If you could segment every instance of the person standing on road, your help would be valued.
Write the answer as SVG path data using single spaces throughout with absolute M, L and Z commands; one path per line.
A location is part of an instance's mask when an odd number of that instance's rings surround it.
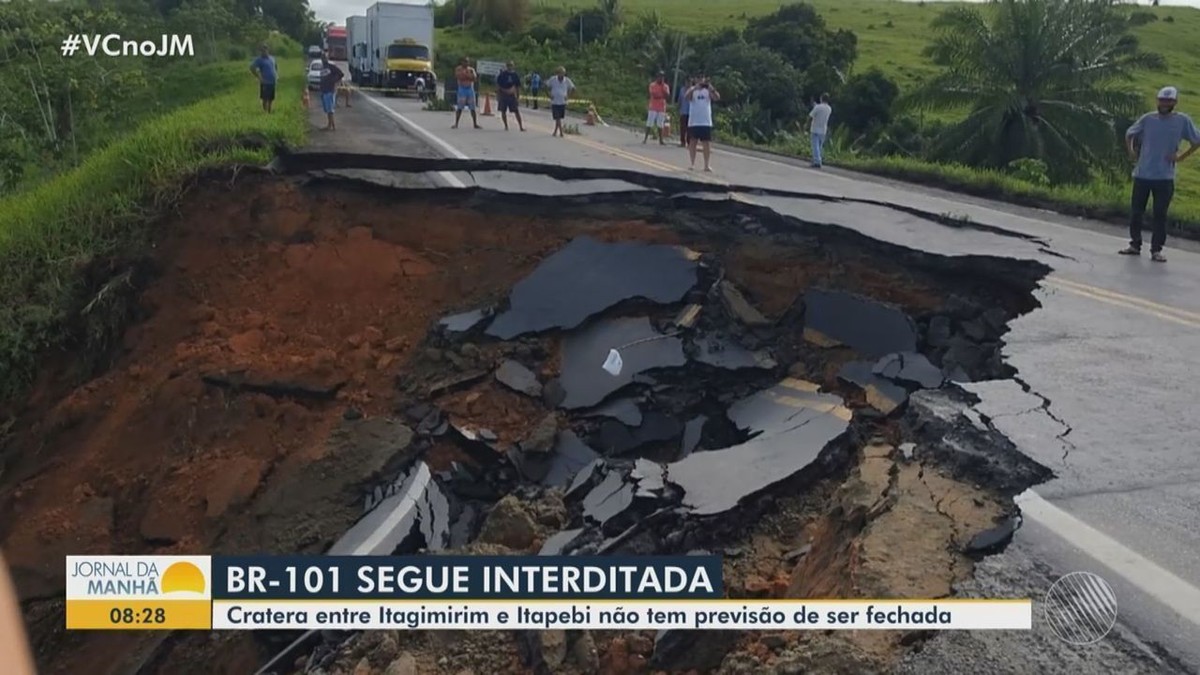
M 527 131 L 524 127 L 519 108 L 519 96 L 521 81 L 519 74 L 515 70 L 515 64 L 511 61 L 507 61 L 504 70 L 499 73 L 496 80 L 499 92 L 498 97 L 498 104 L 505 130 L 509 130 L 507 114 L 510 110 L 514 115 L 522 132 Z
M 416 89 L 419 101 L 423 103 L 427 100 L 426 81 L 423 75 L 418 75 L 414 82 L 414 88 Z
M 643 144 L 647 143 L 652 130 L 656 130 L 658 140 L 660 145 L 665 145 L 663 137 L 663 127 L 666 121 L 667 102 L 670 98 L 670 86 L 665 83 L 665 73 L 659 71 L 655 80 L 650 83 L 648 89 L 649 93 L 648 112 Z
M 475 86 L 478 78 L 476 70 L 470 64 L 469 57 L 463 57 L 455 70 L 455 76 L 457 84 L 457 105 L 453 130 L 458 128 L 462 113 L 464 108 L 469 108 L 475 130 L 483 128 L 478 124 L 476 109 L 476 93 Z
M 323 109 L 327 116 L 327 126 L 323 129 L 331 131 L 336 130 L 334 116 L 336 105 L 336 94 L 339 83 L 344 79 L 344 74 L 337 66 L 330 62 L 327 53 L 322 53 L 322 66 L 320 82 L 320 90 Z
M 263 110 L 268 114 L 272 113 L 272 108 L 276 93 L 277 73 L 276 60 L 270 55 L 268 45 L 262 44 L 260 48 L 260 55 L 251 63 L 250 72 L 256 76 L 260 83 L 260 97 Z
M 696 77 L 689 77 L 685 82 L 678 93 L 678 101 L 680 124 L 680 143 L 681 147 L 687 147 L 688 139 L 689 111 L 690 101 L 688 97 L 691 88 L 696 82 Z
M 698 144 L 701 145 L 704 159 L 704 171 L 708 172 L 712 171 L 710 160 L 711 154 L 711 141 L 714 122 L 712 106 L 713 102 L 720 100 L 720 93 L 710 84 L 708 77 L 701 77 L 699 82 L 688 89 L 689 108 L 688 131 L 689 142 L 690 170 L 695 170 L 695 164 Z
M 530 77 L 530 92 L 533 99 L 533 109 L 539 109 L 539 103 L 538 99 L 540 92 L 542 82 L 540 74 L 534 70 Z
M 565 117 L 570 94 L 576 89 L 572 80 L 566 76 L 566 69 L 560 65 L 556 70 L 555 75 L 548 80 L 548 85 L 552 114 L 555 124 L 552 136 L 563 137 L 563 121 Z
M 812 157 L 811 167 L 821 168 L 823 164 L 823 147 L 828 135 L 828 124 L 832 110 L 828 102 L 829 94 L 822 94 L 818 103 L 814 105 L 809 115 L 810 121 L 809 130 L 811 139 Z
M 1135 163 L 1131 201 L 1130 245 L 1118 253 L 1125 255 L 1140 255 L 1142 243 L 1142 222 L 1149 199 L 1153 197 L 1151 260 L 1157 262 L 1167 262 L 1162 250 L 1165 244 L 1167 214 L 1174 192 L 1177 163 L 1186 159 L 1200 148 L 1200 132 L 1189 116 L 1174 111 L 1178 96 L 1176 87 L 1165 87 L 1157 93 L 1157 111 L 1143 115 L 1126 131 L 1126 144 L 1130 157 Z M 1179 146 L 1186 139 L 1190 145 L 1188 151 L 1180 152 Z

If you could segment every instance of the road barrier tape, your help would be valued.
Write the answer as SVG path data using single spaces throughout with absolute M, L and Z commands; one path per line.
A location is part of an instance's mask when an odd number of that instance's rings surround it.
M 379 92 L 417 93 L 415 89 L 411 88 L 392 88 L 374 87 L 355 85 L 350 85 L 348 88 L 354 91 Z M 523 95 L 519 95 L 519 100 L 523 102 L 530 101 L 537 101 L 540 103 L 550 103 L 549 97 L 532 97 Z M 567 105 L 593 105 L 594 101 L 586 99 L 570 99 Z M 493 92 L 482 92 L 477 95 L 477 99 L 487 95 L 495 97 L 498 95 Z

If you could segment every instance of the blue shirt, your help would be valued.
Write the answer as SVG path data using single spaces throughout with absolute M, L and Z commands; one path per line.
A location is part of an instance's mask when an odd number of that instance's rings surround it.
M 497 75 L 496 79 L 498 87 L 503 90 L 519 87 L 520 83 L 520 75 L 514 71 L 503 71 Z
M 259 71 L 263 84 L 275 84 L 277 77 L 276 63 L 273 57 L 269 56 L 260 56 L 252 62 L 251 68 Z
M 540 88 L 541 81 L 540 74 L 534 73 L 531 77 L 531 88 L 536 90 Z
M 1176 165 L 1168 158 L 1178 153 L 1180 144 L 1184 140 L 1200 144 L 1200 131 L 1187 115 L 1176 112 L 1166 116 L 1153 112 L 1144 115 L 1131 126 L 1126 133 L 1126 138 L 1137 138 L 1140 142 L 1137 164 L 1132 173 L 1134 178 L 1146 180 L 1174 180 L 1176 173 Z
M 679 115 L 688 115 L 690 110 L 690 101 L 686 95 L 689 87 L 686 84 L 680 87 L 678 94 L 679 104 Z

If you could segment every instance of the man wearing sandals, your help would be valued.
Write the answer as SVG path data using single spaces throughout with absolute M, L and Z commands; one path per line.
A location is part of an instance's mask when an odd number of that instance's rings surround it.
M 1158 92 L 1157 111 L 1145 114 L 1126 131 L 1126 144 L 1130 157 L 1136 164 L 1133 173 L 1129 246 L 1118 252 L 1123 255 L 1140 255 L 1142 244 L 1142 221 L 1149 199 L 1153 198 L 1151 261 L 1166 262 L 1162 250 L 1165 244 L 1167 212 L 1173 195 L 1177 163 L 1184 160 L 1200 148 L 1200 131 L 1186 114 L 1175 112 L 1178 95 L 1176 87 L 1165 87 Z M 1179 147 L 1184 139 L 1191 144 L 1187 151 L 1180 152 Z

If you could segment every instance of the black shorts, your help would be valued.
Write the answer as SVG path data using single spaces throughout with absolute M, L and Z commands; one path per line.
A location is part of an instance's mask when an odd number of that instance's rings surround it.
M 260 83 L 260 99 L 264 101 L 273 101 L 275 98 L 275 91 L 276 85 L 272 84 Z
M 712 135 L 712 126 L 689 126 L 687 132 L 689 139 L 693 138 L 699 141 L 711 141 Z
M 508 94 L 499 94 L 497 98 L 498 102 L 499 112 L 503 113 L 508 112 L 516 113 L 518 110 L 518 98 L 516 95 Z
M 564 103 L 564 105 L 552 105 L 552 118 L 556 120 L 560 120 L 565 119 L 566 111 L 567 107 Z

